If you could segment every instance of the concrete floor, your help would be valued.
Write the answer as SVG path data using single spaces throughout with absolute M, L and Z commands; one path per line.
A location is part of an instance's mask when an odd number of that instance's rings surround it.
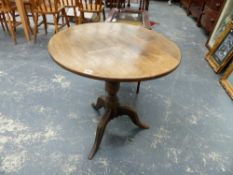
M 64 70 L 53 62 L 47 51 L 47 43 L 53 32 L 53 28 L 47 37 L 41 28 L 37 44 L 26 42 L 24 38 L 22 28 L 17 29 L 18 44 L 14 46 L 8 35 L 0 30 L 0 158 L 0 175 L 106 175 L 186 175 L 190 174 L 197 175 L 233 175 L 233 103 L 218 82 L 219 76 L 215 74 L 204 59 L 206 51 L 205 44 L 207 38 L 202 29 L 198 28 L 192 18 L 186 16 L 185 11 L 177 5 L 168 6 L 166 2 L 150 2 L 150 19 L 160 23 L 152 28 L 171 38 L 180 46 L 183 56 L 182 64 L 174 73 L 159 79 L 142 83 L 140 95 L 135 95 L 136 83 L 123 83 L 119 95 L 122 103 L 129 104 L 135 106 L 142 120 L 150 124 L 151 128 L 147 130 L 140 130 L 132 124 L 126 116 L 113 120 L 107 128 L 100 148 L 93 160 L 89 161 L 87 157 L 93 143 L 95 135 L 96 125 L 100 116 L 89 106 L 99 95 L 104 94 L 104 83 L 81 77 Z

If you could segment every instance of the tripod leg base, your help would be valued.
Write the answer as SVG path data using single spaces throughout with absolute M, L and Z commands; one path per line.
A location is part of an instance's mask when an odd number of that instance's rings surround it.
M 119 116 L 123 115 L 127 115 L 135 125 L 136 125 L 140 128 L 145 129 L 149 129 L 149 125 L 145 124 L 146 123 L 141 122 L 138 116 L 136 111 L 132 108 L 128 106 L 119 106 L 118 109 L 118 114 Z
M 111 117 L 112 111 L 110 110 L 108 111 L 107 111 L 101 119 L 97 127 L 95 141 L 90 153 L 88 157 L 89 160 L 91 160 L 94 156 L 98 149 L 102 139 L 105 129 L 108 123 L 111 119 Z

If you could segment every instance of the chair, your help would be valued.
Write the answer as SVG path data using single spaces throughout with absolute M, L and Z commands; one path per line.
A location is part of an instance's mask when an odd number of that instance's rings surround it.
M 65 6 L 61 4 L 58 0 L 34 0 L 33 3 L 33 11 L 35 15 L 35 19 L 34 34 L 34 40 L 35 42 L 37 38 L 38 26 L 38 19 L 39 15 L 42 15 L 45 25 L 45 30 L 47 34 L 47 24 L 46 15 L 52 15 L 55 27 L 55 33 L 57 33 L 58 32 L 60 28 L 65 26 L 65 24 L 64 24 L 59 27 L 58 24 L 59 18 L 63 15 L 65 18 L 65 20 L 67 27 L 70 27 L 69 21 L 65 11 Z
M 77 0 L 77 1 L 79 8 L 80 13 L 79 22 L 80 24 L 84 22 L 85 22 L 84 13 L 96 13 L 99 20 L 100 20 L 100 13 L 104 14 L 103 15 L 103 19 L 105 22 L 106 16 L 105 18 L 105 13 L 104 4 L 102 0 Z
M 0 8 L 1 20 L 1 24 L 3 27 L 3 22 L 6 21 L 6 28 L 8 28 L 9 27 L 12 39 L 16 45 L 16 28 L 20 23 L 16 21 L 16 15 L 15 10 L 16 12 L 16 7 L 15 3 L 10 1 L 11 0 L 0 0 Z M 6 20 L 5 18 L 6 15 Z

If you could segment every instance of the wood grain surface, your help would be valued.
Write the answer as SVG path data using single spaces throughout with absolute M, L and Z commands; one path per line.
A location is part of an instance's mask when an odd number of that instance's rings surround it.
M 135 81 L 151 79 L 165 75 L 176 69 L 181 60 L 181 53 L 176 44 L 157 32 L 148 30 L 142 27 L 134 26 L 126 24 L 114 23 L 93 23 L 91 24 L 85 24 L 73 27 L 60 32 L 52 37 L 48 46 L 49 53 L 56 62 L 64 68 L 70 71 L 86 77 L 109 81 Z

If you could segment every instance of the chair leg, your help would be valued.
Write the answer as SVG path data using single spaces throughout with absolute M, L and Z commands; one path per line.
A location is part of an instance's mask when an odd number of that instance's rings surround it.
M 29 14 L 29 12 L 27 6 L 30 7 L 30 13 L 32 14 L 31 6 L 27 4 L 24 4 L 24 8 L 26 13 L 28 25 L 29 25 L 29 29 L 31 34 L 33 34 L 33 29 L 32 29 L 29 17 L 30 17 Z
M 61 12 L 61 21 L 62 23 L 61 24 L 64 25 L 64 16 L 63 13 Z M 58 24 L 59 24 L 59 19 L 60 19 L 60 16 L 58 16 Z M 58 14 L 58 15 L 60 15 Z
M 57 24 L 59 25 L 60 13 L 58 11 L 57 18 Z
M 32 6 L 33 5 L 29 5 L 31 15 L 32 15 L 33 22 L 35 23 L 35 18 Z M 32 29 L 31 25 L 29 17 L 29 14 L 28 17 L 28 22 L 31 33 L 33 34 L 33 27 Z
M 97 13 L 97 21 L 100 22 L 101 21 L 101 17 L 100 13 Z
M 70 27 L 70 25 L 68 17 L 65 10 L 64 8 L 62 12 L 64 17 L 65 17 L 65 21 L 67 25 L 67 27 Z
M 3 31 L 5 31 L 5 29 L 3 21 L 2 14 L 0 12 L 0 21 Z
M 128 0 L 127 7 L 130 7 L 130 0 Z
M 3 21 L 5 24 L 6 29 L 9 33 L 9 27 L 8 29 L 7 21 L 5 17 L 5 14 L 3 12 L 2 17 Z
M 74 21 L 75 19 L 75 24 L 78 24 L 78 19 L 76 9 L 76 7 L 73 7 L 74 13 L 74 19 L 75 17 Z
M 54 23 L 55 27 L 55 33 L 59 33 L 57 32 L 59 31 L 58 26 L 56 14 L 53 14 Z
M 29 21 L 29 16 L 27 14 L 27 19 L 29 27 L 31 33 L 33 34 L 33 30 L 31 26 L 30 19 Z
M 107 20 L 106 19 L 105 10 L 104 8 L 102 14 L 103 12 L 103 21 Z
M 79 24 L 82 24 L 84 21 L 84 12 L 80 12 L 79 20 Z
M 34 32 L 34 41 L 35 43 L 37 39 L 38 27 L 38 13 L 35 14 L 35 19 Z
M 78 18 L 78 23 L 81 24 L 82 24 L 82 18 L 80 13 L 80 16 Z
M 15 11 L 11 11 L 13 12 L 10 14 L 12 14 L 13 24 L 13 28 L 16 33 L 16 20 Z
M 62 14 L 65 18 L 65 20 L 67 27 L 70 27 L 69 20 L 67 15 L 65 11 L 65 9 L 63 9 L 62 12 Z
M 42 16 L 43 20 L 44 28 L 46 36 L 47 34 L 47 28 L 48 28 L 46 15 L 43 14 Z
M 138 81 L 137 86 L 136 94 L 137 93 L 138 94 L 139 93 L 140 85 L 140 81 Z
M 32 6 L 30 4 L 30 9 L 32 16 L 34 24 L 35 26 L 36 24 L 35 14 L 34 14 Z
M 11 35 L 12 39 L 16 45 L 16 33 L 14 29 L 14 26 L 12 25 L 14 25 L 12 21 L 11 20 L 9 12 L 6 13 L 7 17 L 7 22 L 9 25 Z

